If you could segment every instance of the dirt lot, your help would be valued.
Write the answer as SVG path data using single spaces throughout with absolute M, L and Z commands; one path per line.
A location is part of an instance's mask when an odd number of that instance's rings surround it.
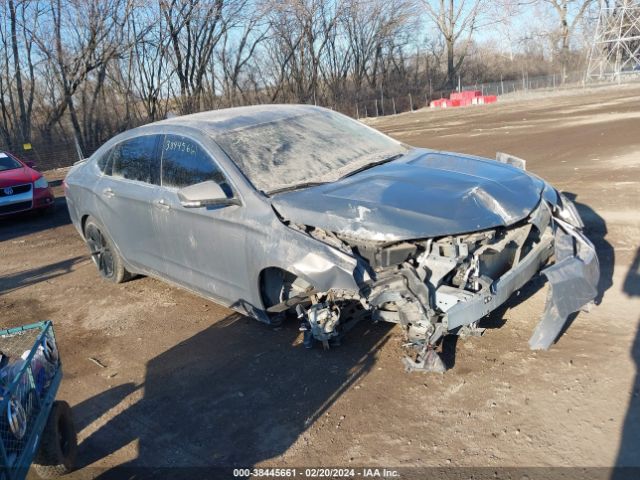
M 640 465 L 640 247 L 640 87 L 573 92 L 506 101 L 496 105 L 436 112 L 427 110 L 369 122 L 400 140 L 414 145 L 491 156 L 501 150 L 527 159 L 527 168 L 573 195 L 597 247 L 602 267 L 601 304 L 587 314 L 581 312 L 550 352 L 530 352 L 526 344 L 543 308 L 546 286 L 540 279 L 488 319 L 485 337 L 446 343 L 447 362 L 453 368 L 444 375 L 405 374 L 401 365 L 400 332 L 385 325 L 361 325 L 346 338 L 341 347 L 328 351 L 304 349 L 295 323 L 274 329 L 158 281 L 144 277 L 118 286 L 101 281 L 76 230 L 70 224 L 59 186 L 55 216 L 0 221 L 0 323 L 10 325 L 46 319 L 54 320 L 64 361 L 65 376 L 59 396 L 72 404 L 80 440 L 79 477 L 94 477 L 117 465 L 158 468 L 181 466 L 440 466 L 589 466 Z

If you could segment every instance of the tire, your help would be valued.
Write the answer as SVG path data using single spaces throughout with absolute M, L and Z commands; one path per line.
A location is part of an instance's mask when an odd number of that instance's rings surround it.
M 77 454 L 77 438 L 75 428 L 73 423 L 71 409 L 68 403 L 64 401 L 55 401 L 53 405 L 43 432 L 39 449 L 33 461 L 35 472 L 43 479 L 55 478 L 73 471 Z
M 130 280 L 132 276 L 124 267 L 122 259 L 115 248 L 113 243 L 103 227 L 92 217 L 88 217 L 85 223 L 84 230 L 85 240 L 89 249 L 92 259 L 98 270 L 102 278 L 116 284 Z

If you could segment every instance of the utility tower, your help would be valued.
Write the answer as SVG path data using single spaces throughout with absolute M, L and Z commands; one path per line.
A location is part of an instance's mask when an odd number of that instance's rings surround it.
M 600 0 L 600 11 L 594 39 L 590 54 L 586 81 L 609 78 L 619 80 L 626 75 L 640 75 L 640 0 Z

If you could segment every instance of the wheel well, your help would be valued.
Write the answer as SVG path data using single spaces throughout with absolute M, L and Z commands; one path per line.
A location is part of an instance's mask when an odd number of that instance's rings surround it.
M 87 214 L 81 217 L 81 222 L 80 222 L 82 234 L 84 237 L 85 233 L 85 228 L 86 222 L 90 215 Z
M 277 267 L 268 267 L 261 271 L 259 278 L 259 284 L 261 299 L 265 308 L 275 305 L 307 289 L 310 285 L 307 281 L 288 271 Z

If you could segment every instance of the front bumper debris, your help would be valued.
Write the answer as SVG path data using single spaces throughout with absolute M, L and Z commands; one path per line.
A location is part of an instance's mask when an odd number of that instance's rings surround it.
M 411 310 L 401 309 L 397 316 L 398 322 L 405 326 L 410 354 L 403 359 L 407 371 L 442 372 L 446 369 L 437 352 L 442 338 L 450 334 L 462 336 L 481 335 L 483 330 L 478 321 L 503 304 L 539 272 L 549 280 L 549 290 L 544 312 L 528 344 L 532 350 L 548 349 L 558 337 L 573 313 L 586 308 L 596 297 L 600 271 L 595 248 L 582 231 L 583 224 L 574 208 L 571 223 L 561 217 L 568 217 L 563 210 L 542 206 L 531 217 L 530 222 L 541 234 L 538 242 L 530 251 L 499 277 L 479 276 L 478 281 L 480 288 L 475 292 L 443 283 L 432 291 L 431 301 L 427 303 L 410 282 L 406 283 L 402 297 L 413 292 L 415 301 L 408 303 L 413 306 L 419 304 L 424 308 Z M 373 290 L 387 302 L 401 291 L 386 279 L 379 279 Z M 419 310 L 443 313 L 441 319 L 435 323 L 432 318 L 425 321 Z M 426 323 L 428 328 L 422 328 L 423 336 L 415 336 L 416 326 Z M 554 254 L 554 262 L 550 267 L 540 270 Z M 564 208 L 574 207 L 563 197 Z M 370 303 L 380 303 L 377 297 L 369 297 Z
M 491 282 L 489 278 L 486 284 L 486 289 L 474 294 L 467 293 L 469 300 L 457 303 L 447 311 L 445 319 L 447 330 L 451 331 L 457 328 L 474 323 L 490 313 L 508 300 L 513 293 L 524 286 L 540 269 L 551 255 L 553 247 L 552 235 L 548 235 L 517 265 L 495 281 Z M 436 293 L 436 302 L 452 287 L 442 286 Z
M 599 262 L 593 245 L 581 231 L 560 219 L 554 218 L 556 223 L 555 242 L 555 263 L 541 272 L 549 281 L 550 286 L 547 297 L 545 309 L 541 320 L 536 327 L 532 336 L 529 341 L 530 348 L 536 350 L 547 350 L 559 335 L 571 314 L 584 308 L 593 301 L 597 294 L 597 287 L 600 275 Z
M 324 292 L 311 291 L 270 308 L 270 311 L 285 311 L 295 305 L 307 348 L 318 340 L 325 348 L 339 343 L 340 336 L 368 313 L 374 321 L 398 323 L 404 331 L 408 355 L 402 360 L 407 371 L 443 372 L 447 369 L 440 355 L 443 338 L 449 334 L 463 337 L 483 335 L 480 320 L 508 301 L 510 297 L 539 273 L 549 280 L 549 289 L 544 312 L 529 341 L 530 349 L 548 349 L 558 337 L 573 313 L 585 308 L 596 296 L 600 272 L 595 248 L 582 231 L 584 226 L 574 206 L 565 196 L 544 195 L 539 205 L 526 220 L 504 229 L 483 230 L 459 235 L 374 246 L 368 243 L 349 244 L 358 258 L 370 267 L 368 279 L 359 283 L 360 291 L 334 289 Z M 543 268 L 554 255 L 554 264 Z

